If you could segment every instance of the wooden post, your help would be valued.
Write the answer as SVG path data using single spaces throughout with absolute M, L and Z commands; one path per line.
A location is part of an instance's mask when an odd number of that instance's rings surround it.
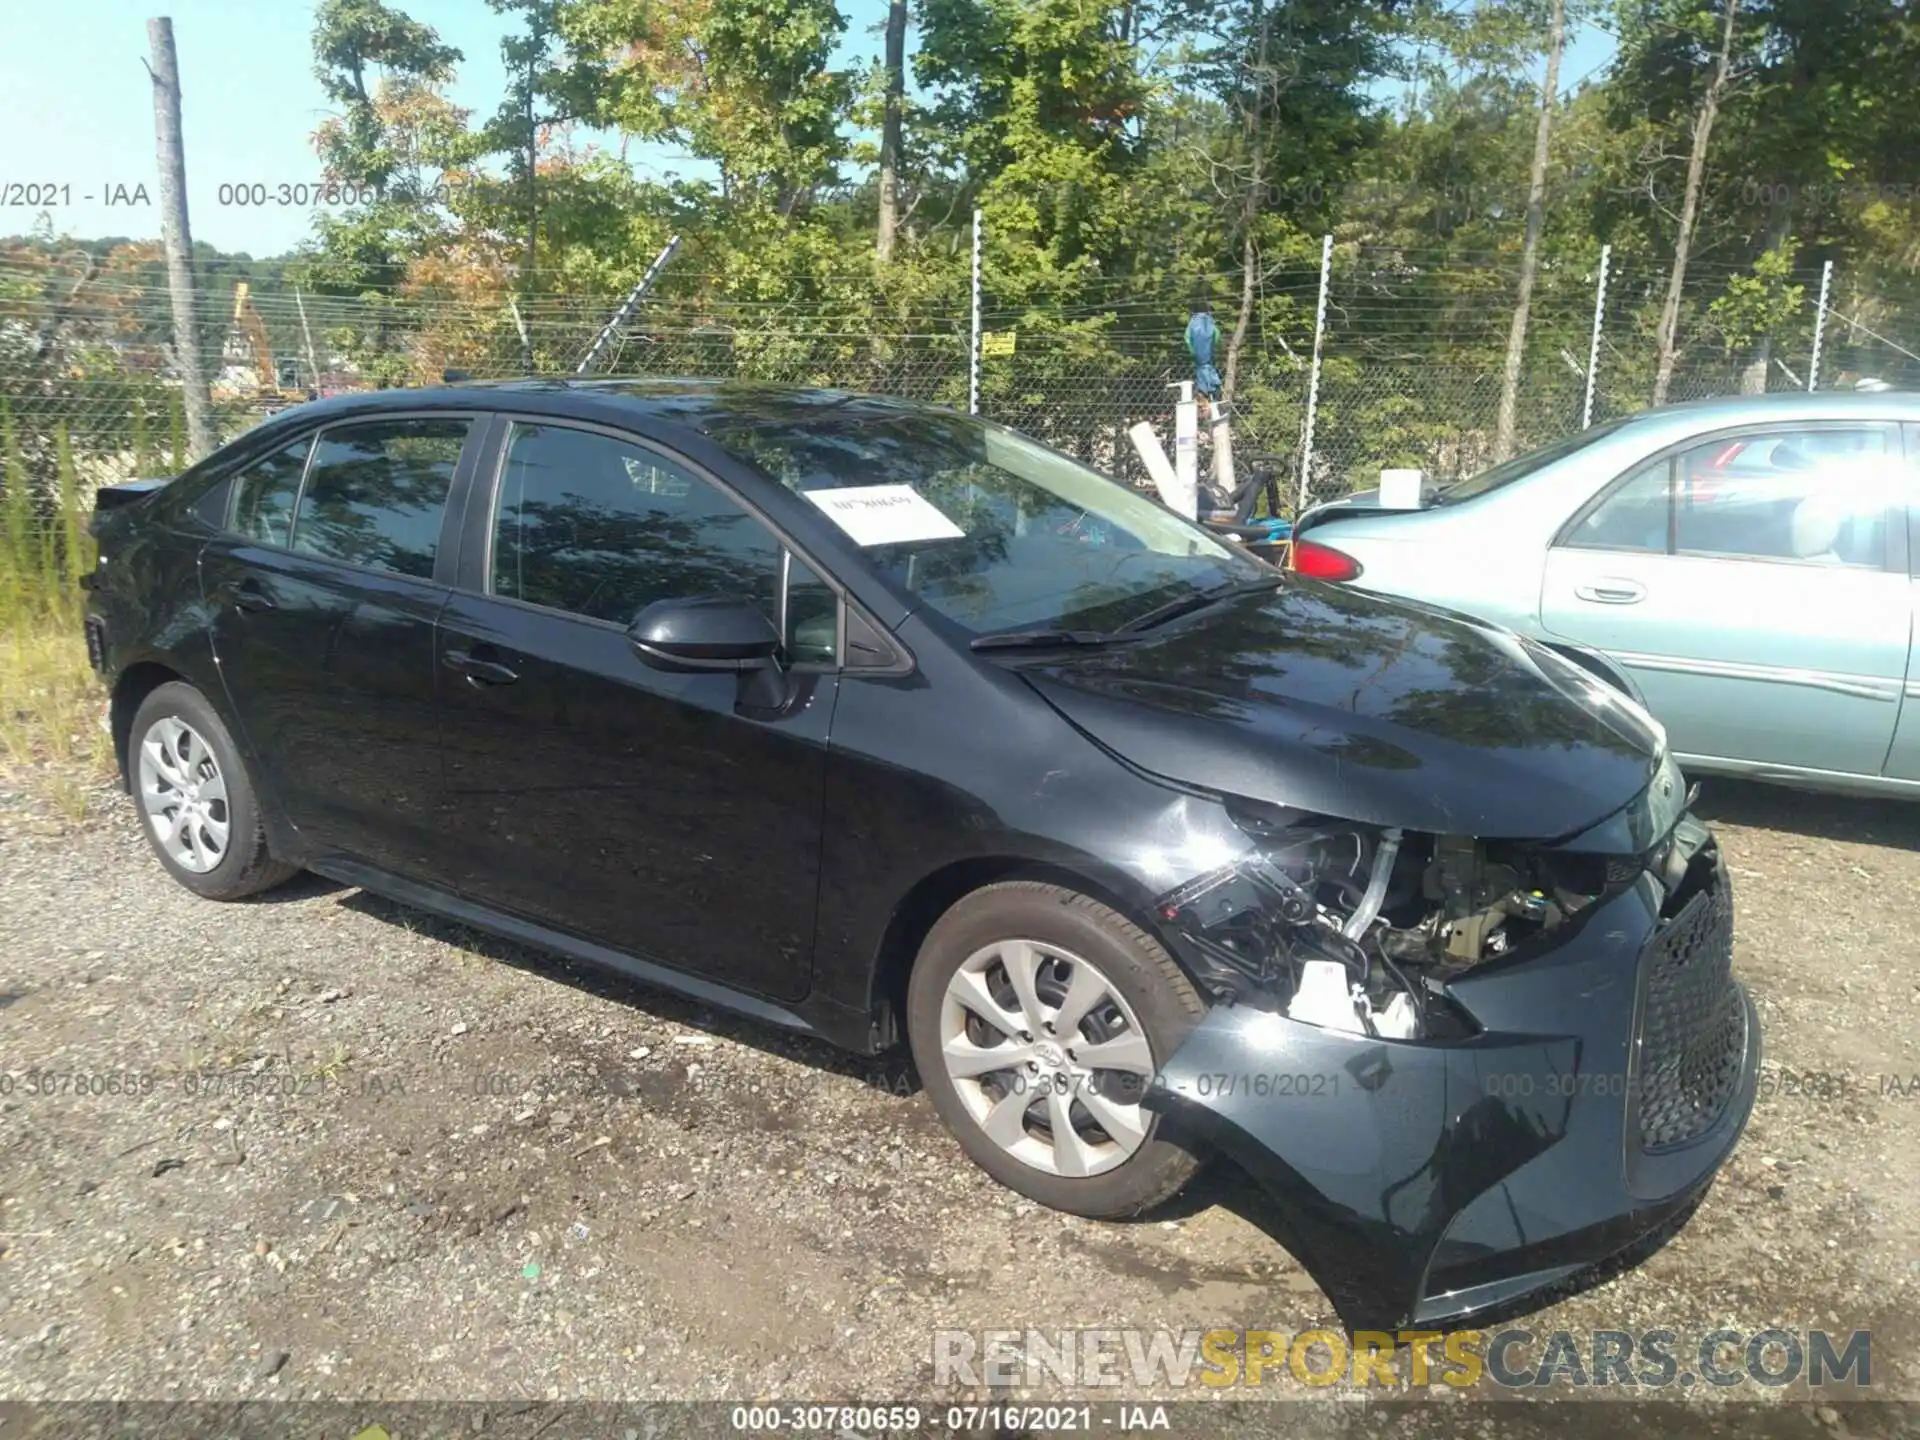
M 181 380 L 190 463 L 211 452 L 214 442 L 210 413 L 211 404 L 196 308 L 180 114 L 181 96 L 176 53 L 170 18 L 159 17 L 148 20 L 148 32 L 152 57 L 149 69 L 153 92 L 163 236 L 167 265 L 176 357 Z

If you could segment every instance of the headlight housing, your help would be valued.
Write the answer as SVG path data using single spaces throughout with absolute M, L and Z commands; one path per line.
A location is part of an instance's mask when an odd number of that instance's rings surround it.
M 1447 998 L 1447 980 L 1471 967 L 1531 945 L 1600 896 L 1613 873 L 1594 857 L 1557 857 L 1543 847 L 1431 834 L 1325 819 L 1305 821 L 1254 801 L 1232 801 L 1227 810 L 1255 843 L 1243 857 L 1168 892 L 1157 901 L 1161 919 L 1196 970 L 1222 996 L 1337 1029 L 1401 1039 L 1470 1033 L 1473 1025 Z

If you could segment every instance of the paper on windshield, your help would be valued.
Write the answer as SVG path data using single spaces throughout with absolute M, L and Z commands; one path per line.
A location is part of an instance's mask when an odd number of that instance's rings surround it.
M 868 546 L 960 538 L 966 533 L 934 505 L 905 483 L 811 490 L 802 492 L 858 544 Z

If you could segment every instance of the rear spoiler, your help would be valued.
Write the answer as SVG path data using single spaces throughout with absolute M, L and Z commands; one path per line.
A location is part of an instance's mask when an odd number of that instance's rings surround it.
M 89 526 L 90 531 L 104 515 L 133 506 L 170 483 L 170 477 L 160 478 L 139 478 L 96 489 L 94 517 Z

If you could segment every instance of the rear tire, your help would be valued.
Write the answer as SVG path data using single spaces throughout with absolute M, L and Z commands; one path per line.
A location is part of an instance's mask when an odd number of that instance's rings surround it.
M 257 796 L 226 726 L 199 690 L 181 681 L 159 685 L 139 706 L 128 736 L 127 778 L 138 808 L 143 835 L 163 866 L 181 885 L 206 899 L 233 900 L 264 891 L 289 879 L 299 868 L 275 860 L 269 853 Z
M 914 1062 L 938 1113 L 971 1159 L 1008 1188 L 1055 1209 L 1096 1219 L 1138 1215 L 1178 1194 L 1202 1163 L 1196 1143 L 1138 1102 L 1156 1071 L 1192 1032 L 1207 1008 L 1189 980 L 1160 943 L 1116 911 L 1088 896 L 1041 882 L 1007 882 L 982 888 L 958 902 L 935 924 L 920 950 L 908 985 L 907 1025 Z

